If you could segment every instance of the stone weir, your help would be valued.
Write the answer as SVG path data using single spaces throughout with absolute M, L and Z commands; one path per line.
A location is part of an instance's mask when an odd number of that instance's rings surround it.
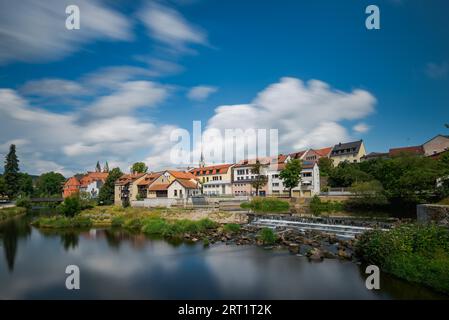
M 266 227 L 279 230 L 292 229 L 298 230 L 302 232 L 309 231 L 315 231 L 334 234 L 342 238 L 347 238 L 351 239 L 366 231 L 376 228 L 387 230 L 391 228 L 397 221 L 396 219 L 375 219 L 351 217 L 308 217 L 284 214 L 266 214 L 262 215 L 252 214 L 248 214 L 248 220 L 250 225 L 261 227 Z

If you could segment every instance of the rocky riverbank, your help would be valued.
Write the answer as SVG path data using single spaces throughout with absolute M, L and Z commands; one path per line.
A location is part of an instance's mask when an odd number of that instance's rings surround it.
M 293 254 L 307 257 L 311 260 L 318 261 L 325 259 L 342 259 L 351 260 L 356 258 L 354 254 L 354 244 L 356 240 L 350 239 L 340 239 L 332 234 L 314 231 L 284 230 L 276 233 L 277 239 L 274 244 L 268 246 L 257 236 L 261 228 L 249 225 L 245 225 L 235 232 L 227 232 L 222 228 L 214 229 L 199 233 L 193 234 L 188 233 L 184 234 L 182 238 L 187 241 L 196 242 L 202 240 L 206 246 L 215 243 L 224 243 L 230 245 L 255 245 L 262 246 L 267 249 L 287 249 Z

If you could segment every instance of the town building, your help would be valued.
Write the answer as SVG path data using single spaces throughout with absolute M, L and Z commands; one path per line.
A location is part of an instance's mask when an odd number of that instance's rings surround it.
M 260 171 L 260 175 L 267 176 L 267 171 L 270 164 L 273 159 L 269 157 L 256 159 L 243 160 L 238 163 L 232 167 L 232 192 L 234 196 L 247 196 L 256 195 L 256 189 L 252 186 L 255 180 L 257 175 L 253 171 L 254 166 L 258 160 L 261 165 Z M 264 196 L 268 194 L 268 183 L 259 189 L 257 196 Z
M 302 156 L 301 154 L 300 160 L 302 160 L 312 162 L 318 161 L 321 158 L 329 158 L 330 155 L 332 150 L 332 147 L 325 147 L 327 148 L 315 149 L 308 149 L 306 152 L 302 151 Z M 299 153 L 295 153 L 294 155 L 298 154 Z
M 313 161 L 301 161 L 302 163 L 301 180 L 297 187 L 292 189 L 292 197 L 310 197 L 320 193 L 320 178 L 319 167 L 317 163 L 318 158 Z M 275 196 L 289 196 L 289 188 L 284 187 L 282 179 L 280 179 L 280 173 L 285 167 L 286 163 L 299 154 L 294 152 L 291 156 L 289 155 L 281 159 L 282 154 L 278 159 L 279 161 L 276 166 L 272 164 L 267 168 L 268 182 L 268 194 Z
M 138 187 L 138 183 L 143 180 L 146 174 L 144 173 L 139 173 L 137 174 L 125 174 L 120 177 L 115 183 L 114 194 L 114 204 L 118 205 L 122 205 L 124 201 L 129 201 L 129 202 L 137 200 L 138 192 L 139 191 Z
M 389 149 L 389 156 L 392 157 L 403 155 L 423 156 L 424 154 L 424 150 L 422 146 L 421 145 L 419 146 L 413 146 L 405 147 L 393 148 Z
M 220 165 L 206 166 L 192 169 L 190 171 L 198 180 L 201 183 L 202 187 L 203 194 L 209 196 L 232 195 L 232 164 L 224 164 Z
M 354 142 L 342 143 L 336 144 L 332 149 L 331 153 L 329 158 L 333 160 L 333 166 L 338 166 L 339 163 L 344 162 L 356 163 L 360 162 L 362 157 L 366 155 L 366 151 L 365 146 L 363 140 L 353 141 Z
M 63 188 L 63 198 L 66 198 L 79 193 L 80 186 L 81 184 L 79 180 L 74 176 L 72 177 L 71 177 L 64 183 Z
M 424 151 L 424 155 L 427 156 L 432 156 L 443 153 L 444 152 L 449 150 L 449 136 L 445 135 L 437 135 L 423 144 L 422 147 Z
M 183 198 L 185 194 L 188 196 L 201 194 L 201 186 L 198 181 L 196 177 L 190 172 L 184 171 L 166 170 L 158 175 L 157 177 L 155 176 L 152 182 L 148 185 L 147 190 L 147 198 L 179 198 Z M 179 180 L 177 184 L 171 186 L 175 180 Z M 182 197 L 180 195 L 179 190 L 181 190 Z M 175 189 L 177 191 L 175 194 Z
M 96 198 L 98 197 L 100 188 L 102 187 L 106 180 L 109 174 L 108 172 L 88 172 L 87 174 L 83 176 L 80 180 L 80 192 L 84 192 L 88 194 L 91 198 Z
M 88 194 L 92 198 L 97 198 L 99 194 L 99 190 L 104 183 L 109 173 L 107 172 L 102 172 L 97 171 L 93 172 L 89 172 L 83 175 L 74 176 L 70 178 L 64 183 L 63 188 L 63 198 L 66 198 L 74 194 L 84 192 Z

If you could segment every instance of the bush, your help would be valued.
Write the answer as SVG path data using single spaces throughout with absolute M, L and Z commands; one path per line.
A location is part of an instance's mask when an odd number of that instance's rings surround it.
M 269 228 L 262 228 L 259 232 L 257 236 L 263 243 L 263 244 L 267 245 L 274 244 L 277 240 L 277 236 L 273 230 Z
M 125 223 L 125 219 L 124 218 L 120 216 L 115 216 L 117 217 L 113 217 L 111 221 L 111 226 L 114 227 L 122 227 L 124 224 Z
M 0 222 L 4 220 L 12 218 L 26 213 L 26 209 L 21 207 L 12 207 L 10 208 L 4 208 L 0 210 Z
M 223 231 L 231 233 L 235 233 L 239 232 L 241 228 L 240 224 L 230 223 L 223 225 Z
M 136 230 L 140 230 L 141 229 L 143 224 L 142 219 L 138 218 L 131 218 L 133 219 L 126 220 L 124 224 L 124 227 L 128 229 Z
M 253 198 L 250 203 L 246 202 L 242 203 L 240 206 L 245 209 L 251 209 L 256 212 L 284 212 L 289 210 L 290 206 L 289 202 L 280 199 L 274 198 Z
M 318 196 L 314 196 L 311 200 L 310 205 L 310 209 L 314 215 L 319 215 L 322 213 L 338 212 L 343 210 L 345 208 L 344 207 L 343 203 L 336 201 L 321 201 L 321 200 Z
M 72 217 L 79 213 L 81 210 L 81 203 L 80 199 L 78 195 L 73 195 L 75 196 L 67 197 L 62 204 L 58 207 L 61 214 L 62 214 L 67 217 Z
M 421 225 L 406 224 L 393 229 L 389 231 L 374 230 L 363 234 L 357 243 L 356 248 L 356 252 L 367 262 L 377 265 L 385 271 L 409 281 L 420 283 L 426 285 L 442 292 L 449 293 L 449 231 L 445 228 L 432 225 L 427 226 Z
M 27 209 L 31 209 L 32 205 L 30 198 L 26 196 L 21 196 L 23 197 L 19 197 L 16 201 L 16 205 L 17 207 L 21 207 Z

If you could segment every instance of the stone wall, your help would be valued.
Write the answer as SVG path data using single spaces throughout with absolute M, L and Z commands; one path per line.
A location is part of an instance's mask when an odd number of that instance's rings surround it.
M 417 218 L 418 222 L 423 223 L 427 223 L 434 222 L 440 225 L 449 227 L 449 205 L 426 204 L 422 204 L 417 206 Z

